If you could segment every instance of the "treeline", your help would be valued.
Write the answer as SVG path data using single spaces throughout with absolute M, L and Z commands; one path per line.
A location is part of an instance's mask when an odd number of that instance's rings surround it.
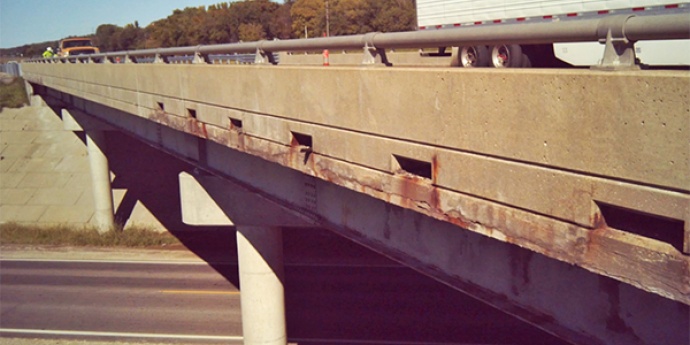
M 89 35 L 102 52 L 151 48 L 200 45 L 254 41 L 262 39 L 284 39 L 314 37 L 319 37 L 328 31 L 331 36 L 357 34 L 376 31 L 389 32 L 414 30 L 416 26 L 416 0 L 286 0 L 281 4 L 267 0 L 244 0 L 233 2 L 225 2 L 205 7 L 192 7 L 174 11 L 170 16 L 142 27 L 136 21 L 123 27 L 110 24 L 99 25 L 95 34 Z M 57 47 L 57 41 L 29 44 L 11 49 L 0 49 L 0 55 L 32 57 L 40 55 L 48 46 Z
M 415 0 L 286 0 L 281 4 L 267 0 L 245 0 L 229 3 L 220 3 L 212 6 L 176 10 L 167 18 L 156 21 L 145 27 L 140 27 L 137 22 L 122 27 L 109 24 L 100 25 L 95 32 L 94 43 L 103 51 L 113 51 L 165 47 L 172 47 L 254 41 L 264 39 L 282 39 L 318 37 L 327 32 L 332 36 L 364 33 L 375 31 L 388 32 L 414 30 L 416 23 Z

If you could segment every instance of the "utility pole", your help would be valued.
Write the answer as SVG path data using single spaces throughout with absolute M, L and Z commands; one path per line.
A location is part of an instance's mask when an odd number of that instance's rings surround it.
M 327 25 L 326 30 L 326 36 L 329 37 L 330 37 L 330 29 L 329 10 L 329 0 L 327 0 L 325 1 L 326 7 L 326 19 Z

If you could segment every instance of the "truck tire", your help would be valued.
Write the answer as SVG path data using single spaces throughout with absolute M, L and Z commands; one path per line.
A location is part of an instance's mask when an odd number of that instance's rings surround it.
M 521 67 L 524 68 L 531 68 L 532 66 L 531 61 L 529 58 L 529 56 L 523 53 L 522 58 L 522 63 Z
M 490 59 L 489 50 L 486 46 L 466 46 L 462 47 L 453 47 L 452 55 L 451 66 L 456 67 L 464 67 L 468 68 L 483 67 L 488 67 Z
M 522 67 L 523 54 L 520 45 L 498 45 L 492 47 L 491 52 L 491 66 L 498 68 L 517 68 Z

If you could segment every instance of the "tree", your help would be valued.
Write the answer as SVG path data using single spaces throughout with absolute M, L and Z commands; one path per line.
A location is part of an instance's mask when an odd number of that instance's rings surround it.
M 138 22 L 133 23 L 135 24 L 128 24 L 123 28 L 116 32 L 113 37 L 117 41 L 116 50 L 131 50 L 144 48 L 144 43 L 145 33 L 143 29 L 139 27 Z
M 257 23 L 252 23 L 248 24 L 242 24 L 239 26 L 239 30 L 238 34 L 240 41 L 248 42 L 253 41 L 257 41 L 266 38 L 266 34 L 263 29 L 261 25 Z
M 203 29 L 207 34 L 204 44 L 212 44 L 227 43 L 231 42 L 230 12 L 228 3 L 221 3 L 221 4 L 209 6 L 206 12 L 206 17 L 202 25 Z
M 330 30 L 331 35 L 348 35 L 364 33 L 371 31 L 371 22 L 374 14 L 371 0 L 330 0 Z
M 189 7 L 182 10 L 176 9 L 172 15 L 164 19 L 152 23 L 149 31 L 152 41 L 160 47 L 172 47 L 197 45 L 205 39 L 202 25 L 206 12 L 204 7 Z
M 325 5 L 324 0 L 296 0 L 292 6 L 290 11 L 292 20 L 292 32 L 294 36 L 303 38 L 308 37 L 320 37 L 325 31 Z
M 98 25 L 96 32 L 93 43 L 102 51 L 104 52 L 117 50 L 117 46 L 116 37 L 115 37 L 122 28 L 116 25 L 110 24 L 104 24 L 99 26 Z
M 274 33 L 271 31 L 274 14 L 281 6 L 268 0 L 246 0 L 231 3 L 229 10 L 230 10 L 229 18 L 231 30 L 233 34 L 232 39 L 234 41 L 240 40 L 239 32 L 241 24 L 255 24 L 260 25 L 265 37 L 271 38 L 275 37 Z
M 416 25 L 416 9 L 414 0 L 368 0 L 372 6 L 373 14 L 371 21 L 371 31 L 392 32 L 414 30 Z
M 270 23 L 270 31 L 273 35 L 273 38 L 286 39 L 292 38 L 292 21 L 290 13 L 294 0 L 285 0 L 283 4 L 275 11 L 272 19 Z

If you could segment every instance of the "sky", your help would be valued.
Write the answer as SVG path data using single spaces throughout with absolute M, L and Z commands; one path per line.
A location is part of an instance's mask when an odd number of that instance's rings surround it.
M 144 27 L 154 21 L 168 17 L 176 9 L 182 9 L 189 7 L 207 6 L 228 1 L 220 0 L 0 0 L 0 48 L 10 48 L 32 43 L 58 40 L 69 36 L 94 34 L 97 27 L 102 24 L 113 24 L 121 26 L 138 21 L 140 26 Z

